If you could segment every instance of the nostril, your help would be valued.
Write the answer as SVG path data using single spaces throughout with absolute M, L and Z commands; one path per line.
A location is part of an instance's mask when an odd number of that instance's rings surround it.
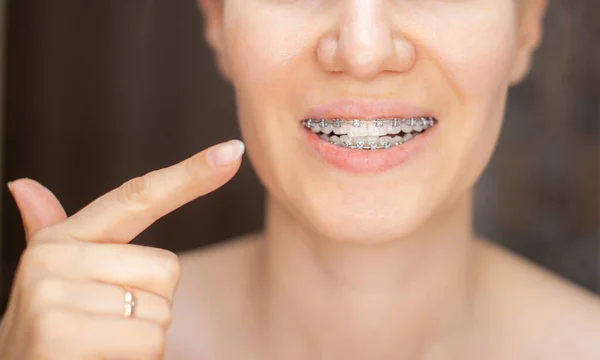
M 390 59 L 393 62 L 389 65 L 394 70 L 400 72 L 406 72 L 412 69 L 412 68 L 416 62 L 416 57 L 417 57 L 415 45 L 410 41 L 401 37 L 396 37 L 394 40 L 394 52 Z
M 321 39 L 318 45 L 317 50 L 317 58 L 319 62 L 327 71 L 334 72 L 340 72 L 344 70 L 344 69 L 338 58 L 337 54 L 338 50 L 338 39 L 333 36 L 326 36 Z

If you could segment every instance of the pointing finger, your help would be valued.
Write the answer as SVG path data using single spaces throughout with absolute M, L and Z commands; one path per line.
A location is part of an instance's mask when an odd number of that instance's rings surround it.
M 244 144 L 236 139 L 212 147 L 171 167 L 155 171 L 129 181 L 118 188 L 102 196 L 57 226 L 59 230 L 79 240 L 93 242 L 111 242 L 126 243 L 133 239 L 158 219 L 193 200 L 217 189 L 230 180 L 238 170 L 241 162 L 240 158 L 244 151 Z

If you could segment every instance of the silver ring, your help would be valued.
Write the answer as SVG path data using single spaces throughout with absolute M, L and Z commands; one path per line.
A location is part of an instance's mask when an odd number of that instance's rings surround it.
M 125 288 L 125 292 L 124 296 L 125 300 L 124 307 L 124 317 L 126 318 L 130 318 L 134 315 L 134 311 L 137 304 L 134 296 L 131 290 Z

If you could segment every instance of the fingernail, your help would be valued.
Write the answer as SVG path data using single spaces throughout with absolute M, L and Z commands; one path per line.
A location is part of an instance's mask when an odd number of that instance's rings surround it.
M 8 181 L 7 184 L 6 184 L 11 194 L 14 194 L 16 189 L 18 188 L 17 184 L 17 180 L 21 180 L 19 179 L 16 180 Z
M 217 145 L 210 150 L 208 154 L 208 158 L 210 163 L 214 168 L 218 168 L 227 166 L 238 160 L 241 157 L 245 150 L 245 146 L 243 142 L 238 140 L 232 140 L 222 144 Z

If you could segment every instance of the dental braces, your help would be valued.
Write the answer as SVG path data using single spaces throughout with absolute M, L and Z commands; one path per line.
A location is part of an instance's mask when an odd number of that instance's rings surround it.
M 385 141 L 380 138 L 376 140 L 362 139 L 353 139 L 346 136 L 343 140 L 335 134 L 336 141 L 332 141 L 330 137 L 326 135 L 321 135 L 320 139 L 334 145 L 350 149 L 363 150 L 381 150 L 388 149 L 392 147 L 402 145 L 413 139 L 420 134 L 407 134 L 403 136 L 388 137 Z
M 318 119 L 306 119 L 301 122 L 304 127 L 311 129 L 318 127 L 321 128 L 325 128 L 331 126 L 335 128 L 339 128 L 346 124 L 355 127 L 360 127 L 364 124 L 374 124 L 375 126 L 380 128 L 389 125 L 392 127 L 398 127 L 405 125 L 413 127 L 417 127 L 421 126 L 425 129 L 431 127 L 435 123 L 435 119 L 432 117 L 421 117 L 417 118 L 414 117 L 406 119 L 399 118 L 368 120 L 362 120 L 356 119 L 350 120 L 332 119 L 334 120 Z

